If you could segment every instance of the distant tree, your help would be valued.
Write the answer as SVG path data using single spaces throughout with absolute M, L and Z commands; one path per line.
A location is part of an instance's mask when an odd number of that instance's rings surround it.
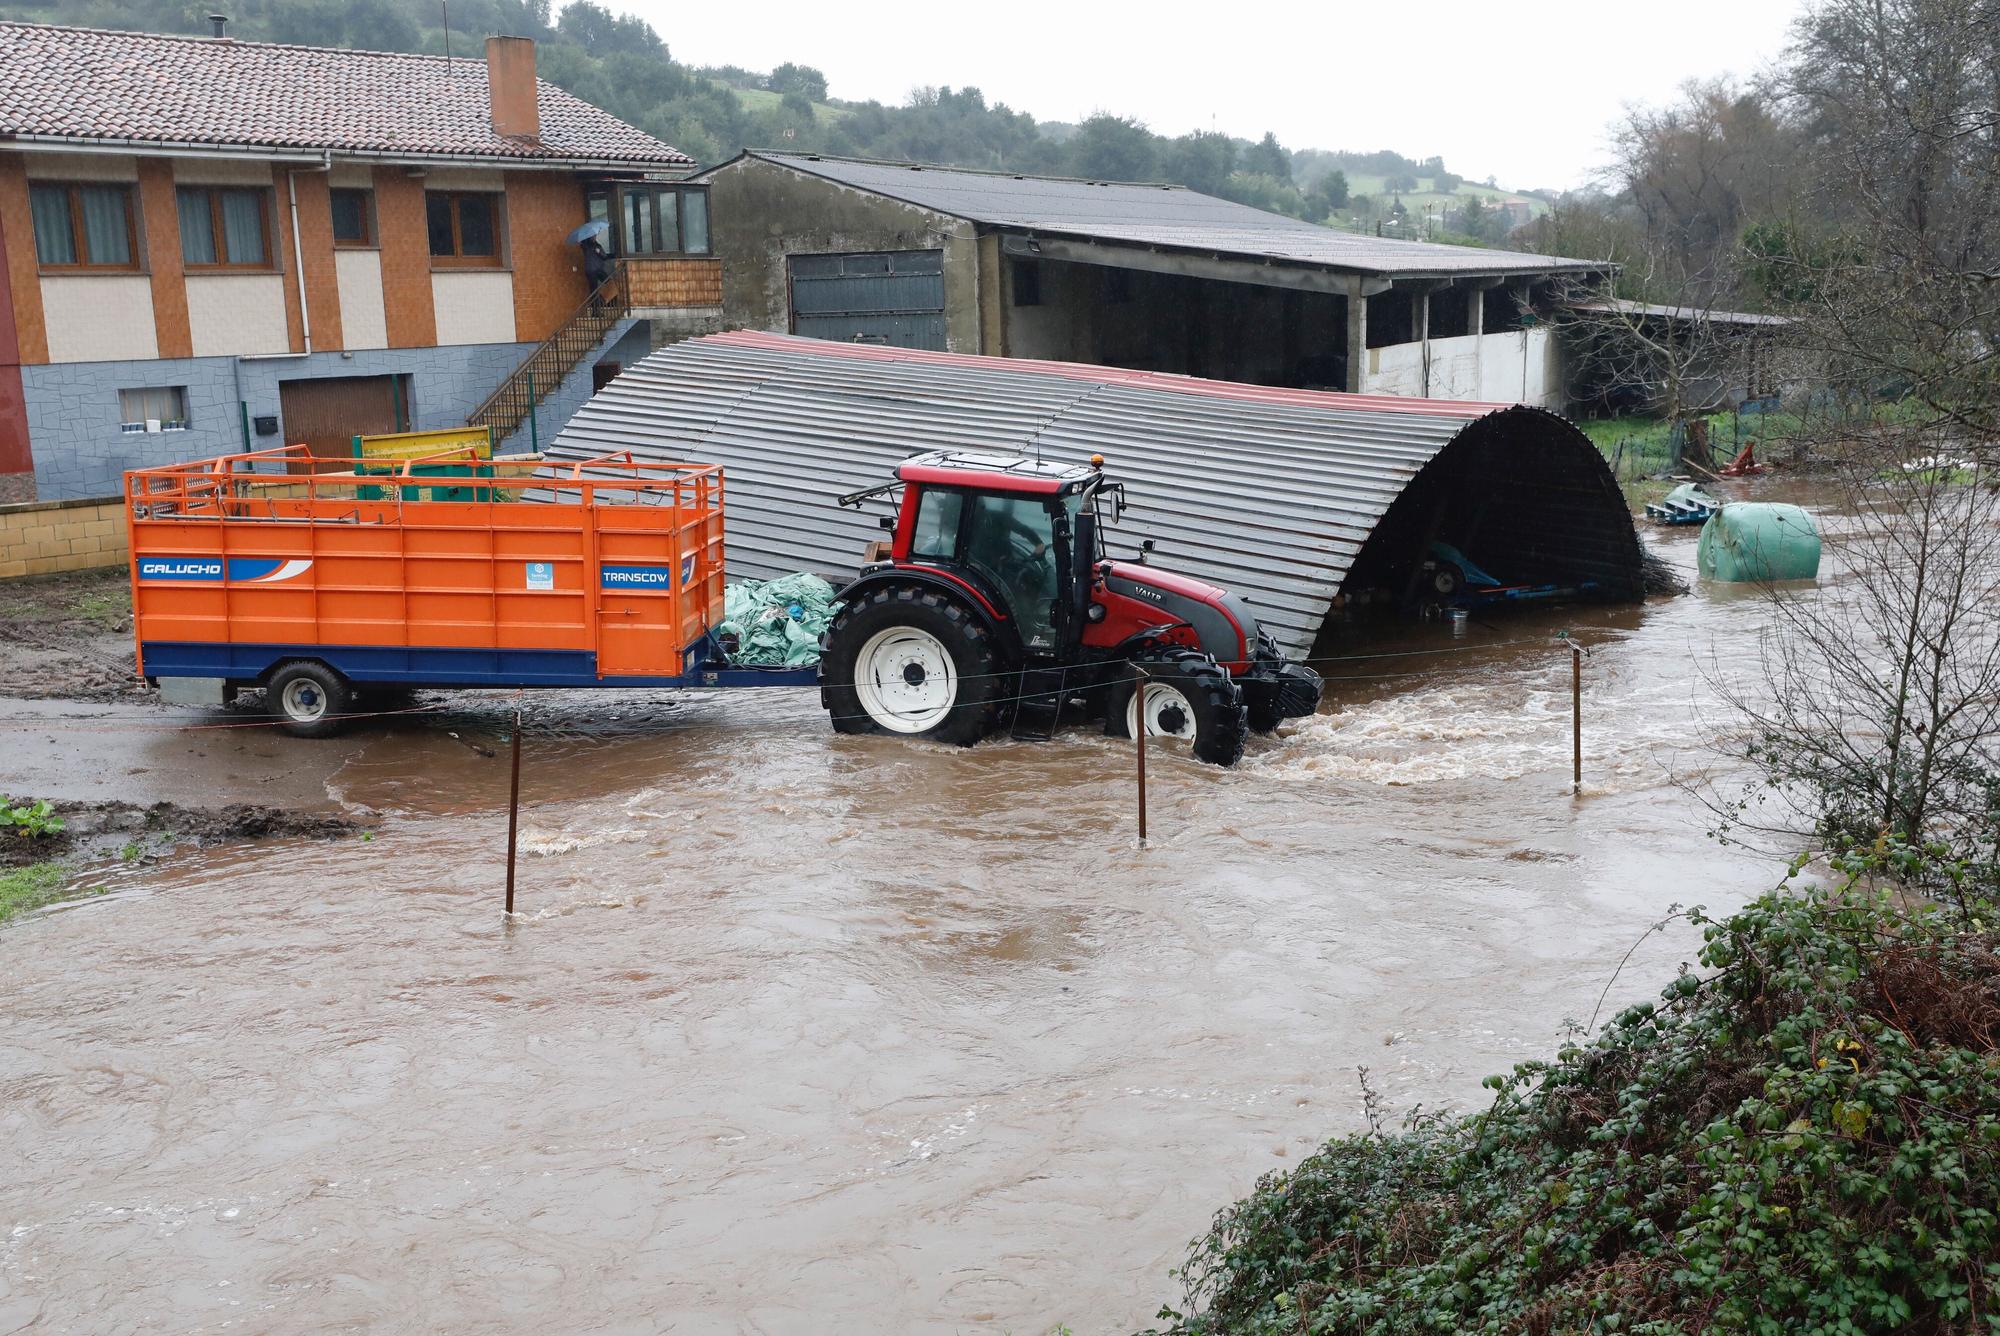
M 1171 141 L 1164 156 L 1164 175 L 1170 180 L 1206 194 L 1220 194 L 1234 169 L 1236 153 L 1235 142 L 1228 136 L 1217 132 L 1197 131 Z
M 1277 140 L 1274 133 L 1267 131 L 1261 139 L 1247 148 L 1241 156 L 1241 169 L 1248 174 L 1266 176 L 1287 184 L 1292 181 L 1292 156 Z
M 1480 196 L 1474 194 L 1466 198 L 1459 211 L 1459 230 L 1467 235 L 1484 241 L 1491 224 L 1492 212 Z
M 1455 193 L 1463 183 L 1463 177 L 1445 170 L 1438 170 L 1431 175 L 1431 187 L 1433 191 L 1448 194 Z
M 1263 174 L 1238 171 L 1229 178 L 1221 192 L 1225 198 L 1257 208 L 1294 217 L 1304 217 L 1308 210 L 1306 198 L 1291 184 Z
M 1794 134 L 1779 121 L 1764 93 L 1720 81 L 1686 83 L 1675 101 L 1661 107 L 1633 106 L 1613 132 L 1614 178 L 1651 233 L 1680 247 L 1680 267 L 1696 273 L 1716 266 L 1736 244 L 1747 221 L 1780 208 L 1792 175 L 1785 166 L 1797 158 Z
M 1393 192 L 1401 192 L 1405 191 L 1414 192 L 1420 187 L 1417 177 L 1413 174 L 1405 172 L 1399 172 L 1389 177 L 1385 182 L 1385 187 Z
M 668 52 L 665 44 L 648 24 L 640 18 L 615 15 L 594 0 L 572 0 L 562 11 L 557 23 L 558 34 L 582 46 L 592 55 L 603 57 L 622 51 L 667 57 Z
M 1314 217 L 1323 219 L 1348 206 L 1349 202 L 1349 183 L 1343 170 L 1335 169 L 1322 176 L 1307 196 Z
M 816 68 L 788 62 L 771 71 L 768 81 L 769 90 L 783 94 L 796 93 L 811 102 L 825 102 L 829 94 L 826 76 Z
M 813 126 L 817 120 L 814 105 L 806 96 L 796 91 L 785 93 L 781 103 L 781 111 L 787 127 L 796 129 Z
M 1068 146 L 1068 167 L 1074 175 L 1101 180 L 1140 181 L 1154 179 L 1158 174 L 1158 152 L 1155 137 L 1136 119 L 1099 112 L 1083 121 Z

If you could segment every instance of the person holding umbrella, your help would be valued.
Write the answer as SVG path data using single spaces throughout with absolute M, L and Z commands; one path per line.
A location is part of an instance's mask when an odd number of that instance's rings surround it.
M 612 275 L 612 263 L 600 240 L 611 230 L 606 219 L 591 219 L 572 230 L 567 239 L 570 243 L 579 245 L 583 253 L 586 280 L 590 290 L 590 302 L 593 310 L 601 309 L 603 303 L 602 290 Z

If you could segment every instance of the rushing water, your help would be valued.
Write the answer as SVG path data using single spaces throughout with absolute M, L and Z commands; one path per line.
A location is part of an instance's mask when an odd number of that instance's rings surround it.
M 1622 956 L 1675 901 L 1731 907 L 1774 881 L 1774 863 L 1716 847 L 1673 775 L 1704 765 L 1702 664 L 1754 658 L 1758 602 L 1701 591 L 1639 609 L 1553 612 L 1405 632 L 1337 665 L 1327 711 L 1224 771 L 1153 755 L 1149 845 L 1135 843 L 1132 746 L 1086 733 L 958 751 L 829 734 L 813 694 L 530 698 L 519 918 L 502 922 L 506 701 L 321 746 L 246 732 L 163 733 L 152 714 L 72 710 L 60 725 L 0 719 L 20 766 L 58 797 L 192 788 L 236 798 L 304 790 L 382 818 L 374 838 L 212 850 L 110 877 L 114 893 L 0 929 L 0 1331 L 1012 1331 L 1132 1329 L 1178 1292 L 1167 1272 L 1216 1208 L 1363 1119 L 1358 1066 L 1393 1109 L 1477 1103 L 1482 1076 L 1553 1048 L 1566 1018 L 1588 1021 Z M 1608 1007 L 1652 992 L 1695 945 L 1684 928 L 1647 939 L 1610 991 Z M 1569 655 L 1551 636 L 1562 625 L 1587 643 L 1584 796 L 1569 796 Z M 1691 568 L 1693 533 L 1658 540 L 1668 557 Z

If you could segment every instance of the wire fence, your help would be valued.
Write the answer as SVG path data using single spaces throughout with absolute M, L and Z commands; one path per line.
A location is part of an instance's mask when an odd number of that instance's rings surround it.
M 1683 475 L 1698 476 L 1688 460 L 1711 469 L 1734 459 L 1747 446 L 1753 445 L 1759 462 L 1797 462 L 1810 441 L 1834 433 L 1858 433 L 1909 419 L 1917 410 L 1909 402 L 1842 403 L 1830 401 L 1805 405 L 1797 411 L 1778 409 L 1774 400 L 1749 402 L 1739 408 L 1671 421 L 1664 418 L 1636 415 L 1588 421 L 1579 424 L 1611 464 L 1619 482 Z M 1706 458 L 1698 439 L 1706 436 Z

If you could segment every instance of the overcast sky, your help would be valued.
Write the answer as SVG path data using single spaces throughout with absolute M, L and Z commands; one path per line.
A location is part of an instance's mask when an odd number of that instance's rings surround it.
M 1660 101 L 1688 77 L 1754 73 L 1780 52 L 1802 0 L 1327 0 L 1308 5 L 1246 0 L 1217 4 L 842 7 L 825 3 L 691 4 L 654 0 L 605 0 L 609 9 L 645 16 L 682 62 L 768 69 L 789 59 L 821 68 L 835 98 L 901 103 L 920 84 L 968 86 L 1044 120 L 1076 121 L 1099 109 L 1137 117 L 1163 135 L 1210 127 L 1251 139 L 1273 129 L 1289 147 L 1395 149 L 1416 158 L 1442 153 L 1448 168 L 1514 189 L 1581 185 L 1605 156 L 1605 128 L 1626 101 Z

